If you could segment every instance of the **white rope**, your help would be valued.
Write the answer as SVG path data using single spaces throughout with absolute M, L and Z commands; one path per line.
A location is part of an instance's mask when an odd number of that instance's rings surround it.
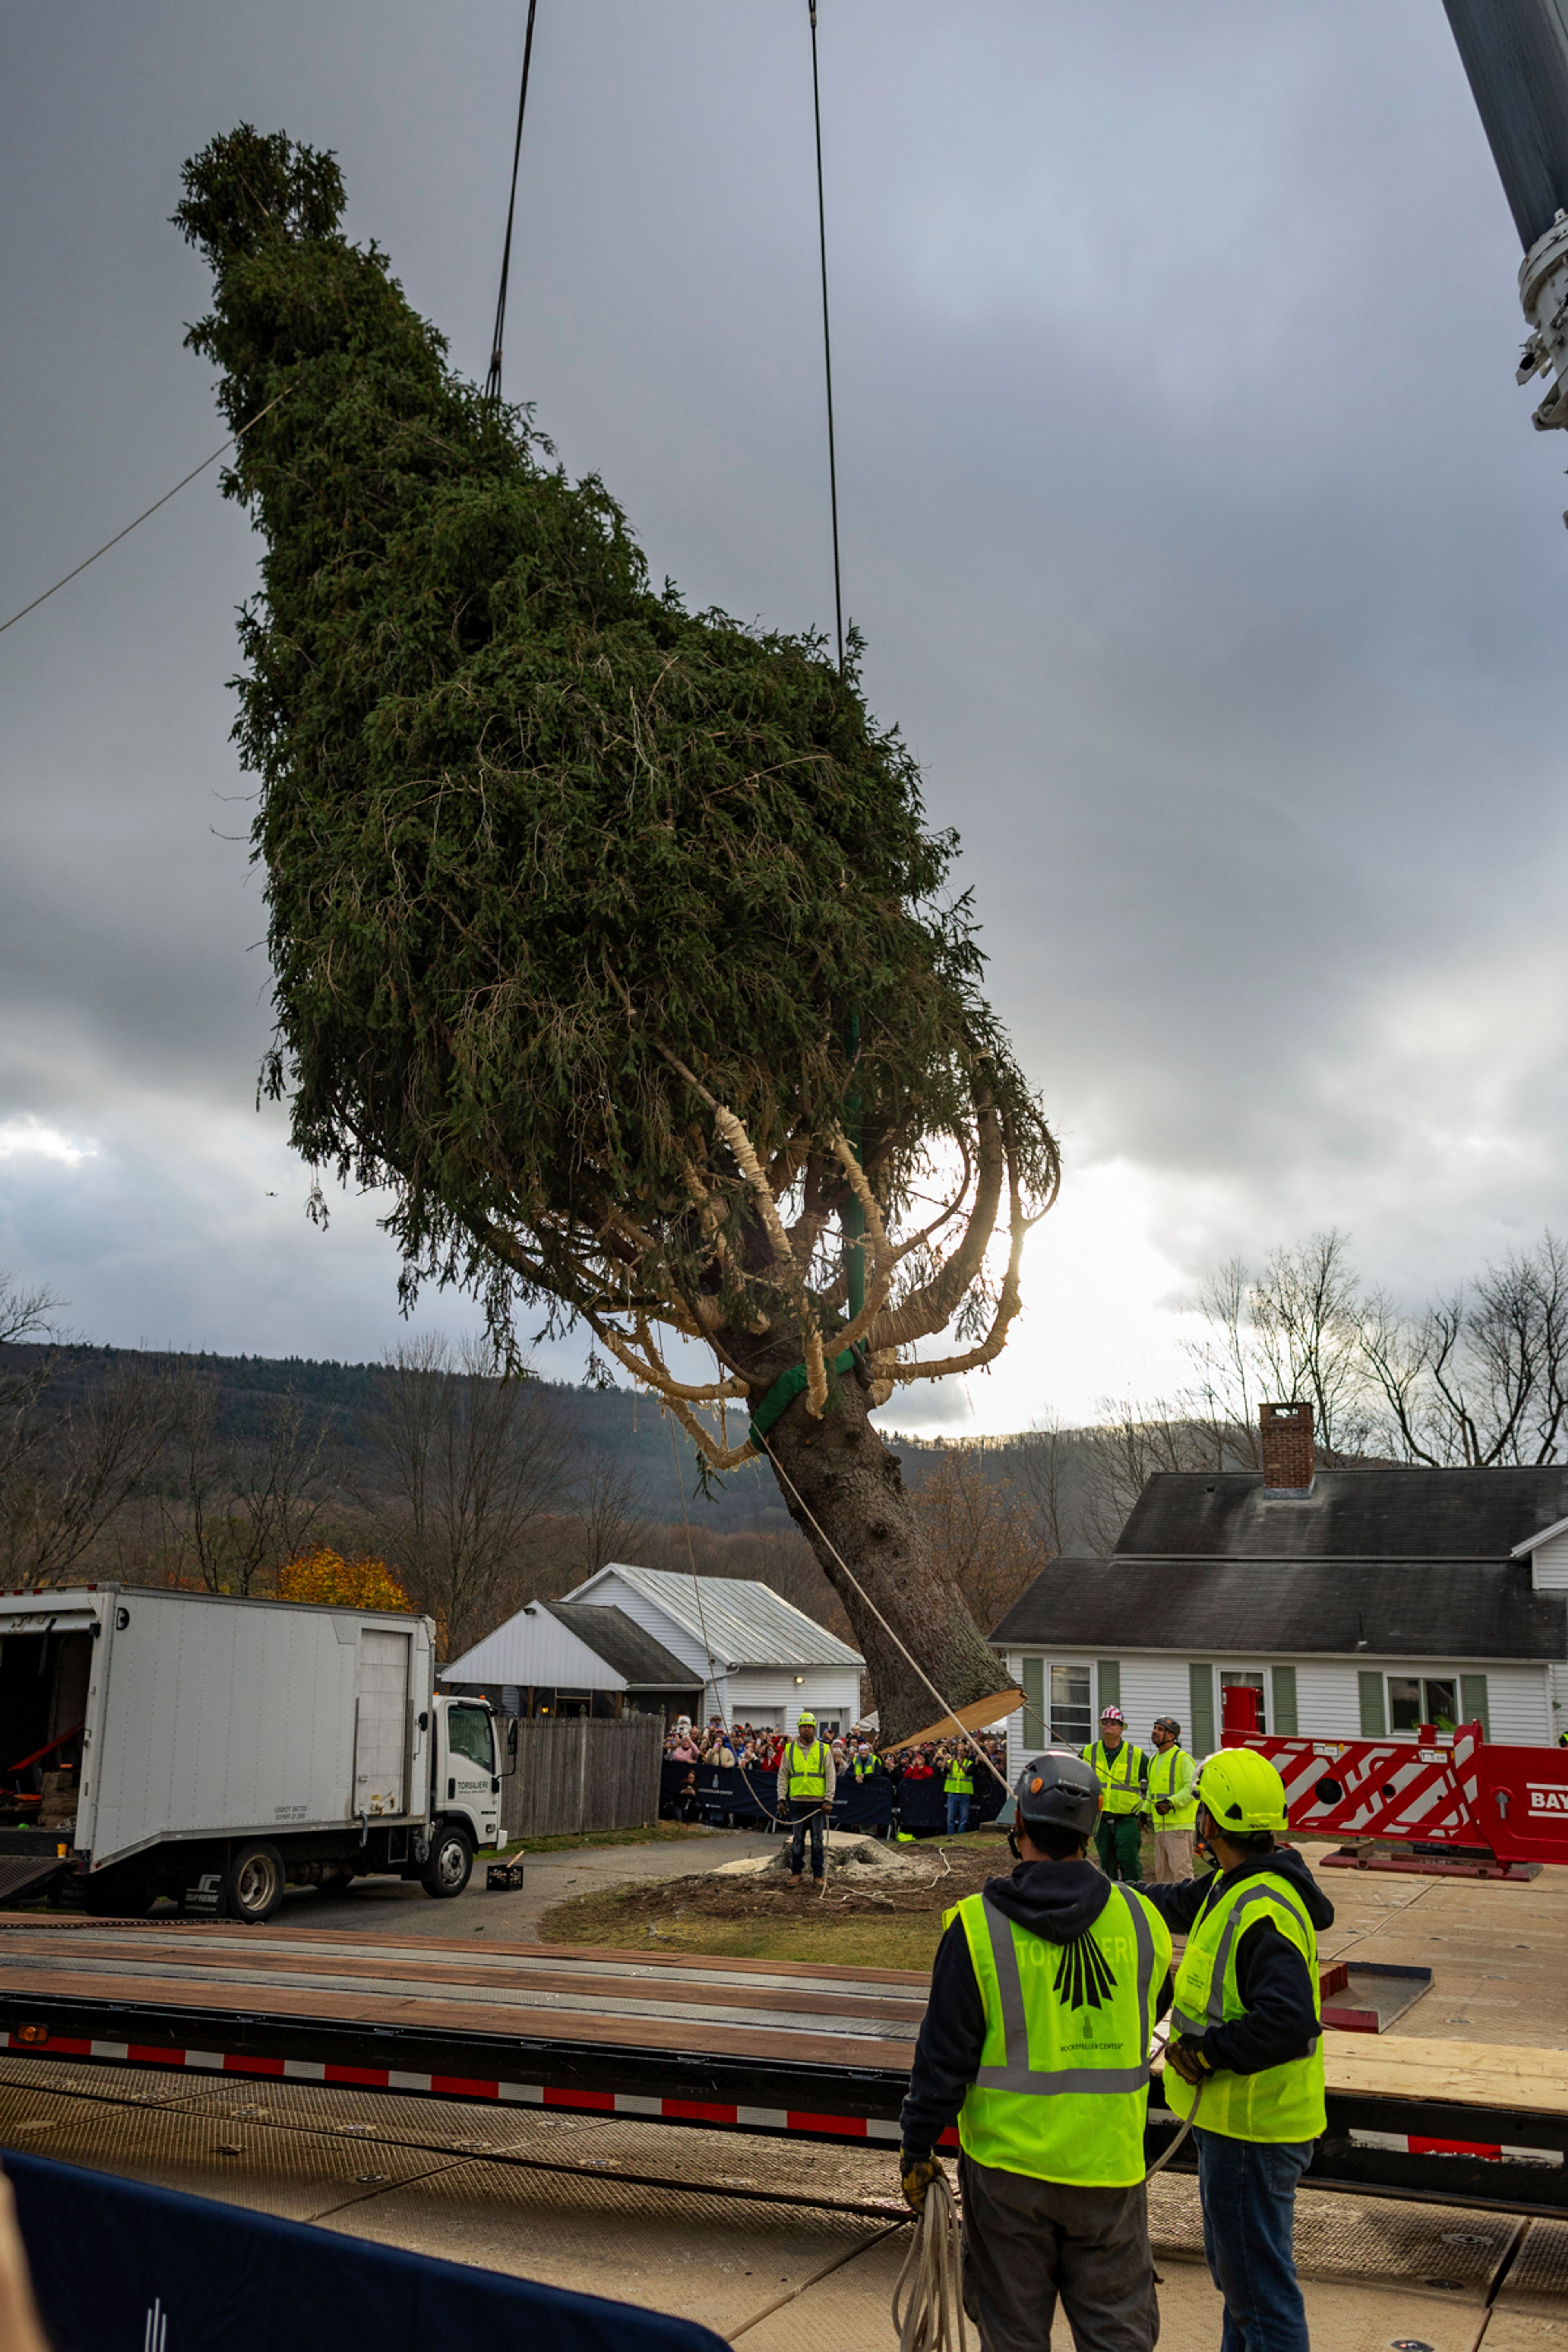
M 892 2296 L 891 2312 L 900 2352 L 967 2352 L 962 2293 L 961 2228 L 957 2210 L 945 2176 L 940 2172 L 928 2188 L 918 2216 L 911 2242 Z
M 944 1715 L 952 1716 L 977 1759 L 998 1782 L 1006 1795 L 1012 1793 L 1005 1778 L 973 1735 L 958 1718 L 958 1711 L 933 1683 L 876 1605 L 824 1529 L 773 1452 L 764 1433 L 761 1442 L 781 1481 L 786 1485 L 843 1572 L 876 1620 L 934 1698 Z

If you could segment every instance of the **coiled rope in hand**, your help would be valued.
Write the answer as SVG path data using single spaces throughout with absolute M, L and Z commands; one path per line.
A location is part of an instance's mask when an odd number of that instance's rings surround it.
M 892 2296 L 891 2312 L 900 2352 L 967 2352 L 961 2277 L 961 2226 L 955 2203 L 945 2177 L 939 2172 L 928 2188 L 914 2225 L 910 2245 Z

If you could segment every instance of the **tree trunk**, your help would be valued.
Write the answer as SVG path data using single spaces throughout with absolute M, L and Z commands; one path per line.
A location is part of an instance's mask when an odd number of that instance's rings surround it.
M 952 1709 L 1012 1687 L 1003 1665 L 977 1629 L 954 1580 L 940 1567 L 901 1476 L 899 1461 L 869 1422 L 867 1391 L 854 1377 L 836 1381 L 822 1420 L 811 1417 L 804 1395 L 793 1402 L 766 1435 L 786 1506 L 843 1602 L 870 1676 L 882 1739 L 897 1741 Z M 942 1696 L 939 1706 L 844 1573 L 837 1551 Z M 767 1388 L 765 1379 L 752 1390 L 753 1410 Z

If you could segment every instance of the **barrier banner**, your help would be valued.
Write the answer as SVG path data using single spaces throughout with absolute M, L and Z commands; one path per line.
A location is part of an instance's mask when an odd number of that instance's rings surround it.
M 895 1784 L 886 1773 L 879 1772 L 858 1782 L 850 1774 L 840 1776 L 830 1819 L 832 1827 L 847 1831 L 881 1829 L 890 1825 L 893 1818 Z
M 55 2352 L 273 2352 L 284 2345 L 303 2352 L 429 2352 L 432 2345 L 542 2343 L 552 2352 L 728 2352 L 719 2337 L 696 2323 L 635 2306 L 363 2242 L 348 2235 L 7 2150 L 4 2166 L 12 2181 L 40 2315 Z
M 660 1811 L 666 1817 L 707 1822 L 719 1827 L 731 1819 L 738 1828 L 764 1828 L 778 1813 L 775 1774 L 752 1767 L 742 1770 L 666 1762 L 661 1769 Z M 858 1783 L 848 1773 L 838 1779 L 830 1825 L 848 1831 L 886 1829 L 895 1822 L 907 1832 L 942 1832 L 946 1822 L 945 1797 L 940 1777 L 903 1781 L 879 1772 Z M 1005 1791 L 988 1773 L 979 1776 L 969 1815 L 971 1827 L 994 1819 L 1005 1802 Z

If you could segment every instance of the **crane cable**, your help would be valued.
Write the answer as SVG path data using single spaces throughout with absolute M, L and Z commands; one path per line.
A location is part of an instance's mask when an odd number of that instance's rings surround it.
M 293 387 L 289 384 L 172 488 L 75 568 L 0 625 L 1 635 L 77 577 L 205 470 L 275 408 Z
M 530 0 L 528 13 L 502 262 L 485 397 L 493 404 L 500 398 L 505 318 L 521 140 L 529 86 L 537 0 Z
M 845 668 L 845 638 L 842 601 L 832 372 L 817 34 L 817 0 L 808 0 L 810 29 L 825 373 L 832 545 L 837 665 L 841 677 Z

